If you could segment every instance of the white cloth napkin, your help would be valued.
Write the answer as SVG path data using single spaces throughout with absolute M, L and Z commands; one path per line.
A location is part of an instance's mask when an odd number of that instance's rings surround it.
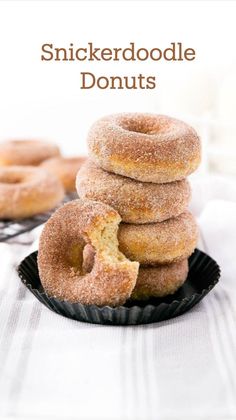
M 19 281 L 15 268 L 22 257 L 34 250 L 25 246 L 0 244 L 0 419 L 20 419 L 133 420 L 165 420 L 236 419 L 236 202 L 236 187 L 226 179 L 210 178 L 192 179 L 193 189 L 192 211 L 197 214 L 201 233 L 200 247 L 217 260 L 222 270 L 221 281 L 202 302 L 187 313 L 174 319 L 150 325 L 126 327 L 116 327 L 92 325 L 64 318 L 50 311 L 38 302 Z

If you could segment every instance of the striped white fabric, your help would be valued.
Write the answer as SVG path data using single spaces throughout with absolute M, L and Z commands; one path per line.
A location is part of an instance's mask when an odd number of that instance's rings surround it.
M 26 245 L 0 245 L 1 276 L 0 281 L 0 419 L 23 419 L 130 420 L 173 420 L 210 419 L 215 420 L 236 419 L 236 286 L 235 282 L 236 268 L 236 203 L 227 199 L 225 186 L 222 190 L 224 200 L 213 200 L 207 202 L 201 182 L 195 184 L 192 207 L 201 204 L 197 210 L 201 234 L 200 247 L 215 258 L 222 267 L 222 281 L 200 304 L 183 316 L 164 322 L 144 326 L 124 327 L 99 326 L 81 323 L 58 316 L 40 304 L 20 282 L 15 270 L 17 263 L 32 250 Z

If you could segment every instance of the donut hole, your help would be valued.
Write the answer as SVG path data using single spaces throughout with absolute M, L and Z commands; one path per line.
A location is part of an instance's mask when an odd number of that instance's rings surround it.
M 11 141 L 10 142 L 10 143 L 16 146 L 28 145 L 30 141 L 26 140 L 13 140 Z
M 15 148 L 16 148 L 17 153 L 19 148 L 19 151 L 24 151 L 26 148 L 38 146 L 37 145 L 38 142 L 33 140 L 10 140 L 10 141 L 5 144 L 8 145 L 9 145 Z
M 86 274 L 87 274 L 91 272 L 93 268 L 95 260 L 96 251 L 94 247 L 90 244 L 86 244 L 84 248 L 83 249 L 83 253 L 82 272 Z
M 2 174 L 0 178 L 0 183 L 5 184 L 18 184 L 22 182 L 22 177 L 18 174 L 10 173 L 6 174 Z
M 157 119 L 153 117 L 153 119 L 150 115 L 149 117 L 145 117 L 139 116 L 138 118 L 134 116 L 133 118 L 131 117 L 128 119 L 121 119 L 120 124 L 123 129 L 131 132 L 149 135 L 155 135 L 167 129 L 167 125 L 165 121 L 161 119 L 157 121 Z
M 79 239 L 78 241 L 71 244 L 70 245 L 67 252 L 67 260 L 69 265 L 75 273 L 80 273 L 82 272 L 83 258 L 83 249 L 85 245 L 82 240 Z
M 138 121 L 129 120 L 131 121 L 126 121 L 122 123 L 122 128 L 126 130 L 131 132 L 145 134 L 149 134 L 150 128 L 142 121 L 136 122 Z
M 94 247 L 81 239 L 78 239 L 78 241 L 70 245 L 68 252 L 68 256 L 67 260 L 69 265 L 76 274 L 84 275 L 91 272 L 94 264 L 95 256 L 96 252 Z

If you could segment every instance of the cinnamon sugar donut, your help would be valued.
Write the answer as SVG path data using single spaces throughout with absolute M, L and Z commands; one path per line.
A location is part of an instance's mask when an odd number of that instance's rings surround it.
M 85 304 L 107 305 L 114 306 L 123 304 L 130 296 L 135 285 L 138 272 L 139 263 L 128 260 L 118 249 L 117 231 L 121 218 L 115 210 L 105 204 L 87 200 L 75 200 L 58 209 L 47 222 L 40 237 L 38 259 L 39 273 L 42 284 L 46 292 L 51 296 L 57 297 L 58 299 Z M 83 262 L 83 251 L 87 244 L 91 245 L 95 250 L 94 264 L 90 272 L 86 272 Z
M 57 145 L 45 141 L 33 140 L 12 140 L 0 143 L 0 166 L 19 165 L 37 165 L 46 159 L 56 156 L 60 155 L 60 151 Z
M 56 177 L 50 175 L 44 170 L 37 167 L 25 166 L 12 166 L 8 167 L 0 167 L 0 219 L 9 219 L 26 218 L 49 210 L 55 207 L 62 199 L 64 195 L 63 187 Z
M 198 229 L 194 218 L 190 212 L 185 212 L 175 218 L 172 218 L 159 223 L 146 224 L 140 225 L 121 223 L 118 234 L 119 246 L 120 249 L 129 259 L 137 261 L 142 264 L 165 264 L 178 261 L 191 255 L 194 250 L 195 249 L 198 237 Z
M 132 292 L 131 297 L 132 300 L 146 300 L 152 297 L 162 297 L 176 292 L 183 284 L 186 281 L 188 273 L 188 260 L 186 258 L 177 262 L 162 265 L 150 266 L 140 266 L 135 287 Z M 94 264 L 94 259 L 95 255 L 93 247 L 89 245 L 84 249 L 83 261 L 84 265 L 88 271 L 91 271 Z
M 183 285 L 187 278 L 188 272 L 188 261 L 186 258 L 178 262 L 159 266 L 151 267 L 152 266 L 146 267 L 140 266 L 137 280 L 136 285 L 132 293 L 131 298 L 133 300 L 146 300 L 152 297 L 162 297 L 174 293 Z
M 200 141 L 195 130 L 183 122 L 173 118 L 162 115 L 135 113 L 125 113 L 105 117 L 96 122 L 89 131 L 88 138 L 88 144 L 91 156 L 94 161 L 105 170 L 129 177 L 144 182 L 164 183 L 182 179 L 196 170 L 200 162 Z
M 76 191 L 75 185 L 75 181 L 77 173 L 87 157 L 80 157 L 56 157 L 45 160 L 41 165 L 51 173 L 57 176 L 63 184 L 65 191 L 72 192 Z
M 77 175 L 76 184 L 78 194 L 82 199 L 86 198 L 106 203 L 116 209 L 124 222 L 141 224 L 145 223 L 160 222 L 174 216 L 178 216 L 187 208 L 190 198 L 190 187 L 187 180 L 177 181 L 170 183 L 163 184 L 145 183 L 133 180 L 129 178 L 107 172 L 96 166 L 89 158 L 86 163 L 81 168 Z

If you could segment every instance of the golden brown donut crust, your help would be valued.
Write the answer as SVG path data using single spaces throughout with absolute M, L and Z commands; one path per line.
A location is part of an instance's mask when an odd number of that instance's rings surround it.
M 60 151 L 57 145 L 50 142 L 35 140 L 11 140 L 0 143 L 0 166 L 19 165 L 38 165 L 46 159 L 56 156 L 60 156 Z
M 121 219 L 118 213 L 113 209 L 105 204 L 87 200 L 75 200 L 58 209 L 47 222 L 40 237 L 38 260 L 40 278 L 45 291 L 51 296 L 72 302 L 79 302 L 83 304 L 95 304 L 101 306 L 107 305 L 116 306 L 124 303 L 130 296 L 135 285 L 138 273 L 139 264 L 128 260 L 118 249 L 117 230 Z M 84 248 L 88 244 L 95 249 L 94 264 L 90 272 L 84 272 L 83 257 Z
M 188 273 L 188 259 L 186 258 L 177 262 L 163 265 L 149 266 L 140 266 L 139 268 L 138 277 L 130 299 L 135 300 L 146 300 L 152 297 L 162 297 L 176 292 L 183 284 L 186 281 Z M 84 264 L 88 271 L 91 271 L 94 264 L 94 255 L 95 257 L 94 249 L 89 245 L 85 248 L 84 257 Z
M 132 293 L 131 298 L 133 300 L 146 300 L 152 297 L 163 297 L 174 293 L 183 285 L 187 278 L 188 272 L 188 259 L 184 259 L 178 262 L 165 265 L 158 266 L 152 267 L 146 267 L 140 266 L 137 280 L 136 285 Z
M 124 113 L 107 116 L 97 121 L 91 128 L 88 135 L 88 145 L 91 158 L 100 166 L 105 170 L 145 182 L 164 183 L 183 179 L 197 169 L 200 162 L 201 152 L 200 140 L 194 129 L 183 122 L 179 120 L 163 115 L 135 113 Z
M 76 177 L 77 173 L 82 165 L 85 161 L 87 157 L 78 156 L 80 157 L 57 157 L 45 160 L 41 165 L 43 167 L 48 170 L 52 174 L 53 174 L 59 178 L 63 185 L 66 192 L 72 192 L 76 191 L 75 184 Z
M 56 177 L 49 175 L 45 170 L 38 167 L 24 166 L 11 166 L 7 167 L 0 167 L 0 219 L 9 219 L 26 218 L 53 209 L 63 198 L 64 194 L 64 190 L 61 184 Z
M 198 237 L 198 229 L 193 215 L 187 211 L 178 216 L 159 223 L 145 224 L 141 225 L 121 223 L 119 228 L 118 237 L 120 250 L 131 260 L 137 261 L 141 264 L 149 265 L 150 264 L 165 264 L 178 261 L 191 255 L 196 246 Z
M 106 203 L 116 209 L 124 222 L 141 224 L 145 223 L 160 222 L 180 214 L 186 210 L 190 199 L 190 187 L 187 180 L 178 181 L 171 183 L 161 184 L 145 183 L 115 174 L 107 172 L 98 167 L 95 163 L 88 159 L 86 163 L 82 166 L 77 175 L 76 184 L 78 195 L 83 199 L 90 199 Z

